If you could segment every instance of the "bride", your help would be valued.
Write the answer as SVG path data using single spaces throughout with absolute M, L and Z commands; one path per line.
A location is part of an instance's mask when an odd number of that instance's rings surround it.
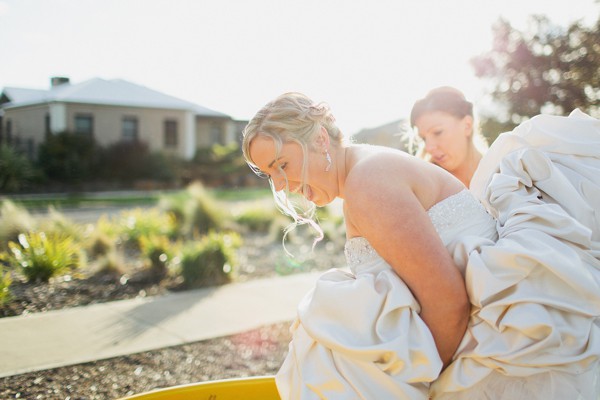
M 299 223 L 316 224 L 309 210 L 299 210 L 289 200 L 289 193 L 301 193 L 312 205 L 323 206 L 338 198 L 343 199 L 347 238 L 345 251 L 351 274 L 335 268 L 325 273 L 300 303 L 288 355 L 275 379 L 282 399 L 317 398 L 344 399 L 596 399 L 600 391 L 597 380 L 600 351 L 600 327 L 595 324 L 600 311 L 600 122 L 577 111 L 569 117 L 538 116 L 497 140 L 486 155 L 472 181 L 472 193 L 447 171 L 397 150 L 345 143 L 328 107 L 297 93 L 286 93 L 268 104 L 249 122 L 244 132 L 243 149 L 247 162 L 256 173 L 269 178 L 278 206 Z

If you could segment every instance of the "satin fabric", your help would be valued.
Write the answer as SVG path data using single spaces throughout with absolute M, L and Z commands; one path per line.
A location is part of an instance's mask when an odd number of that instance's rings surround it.
M 464 276 L 473 308 L 468 330 L 451 365 L 440 376 L 441 364 L 431 334 L 419 316 L 419 306 L 406 286 L 363 237 L 350 239 L 345 246 L 350 272 L 332 270 L 324 274 L 299 305 L 288 355 L 275 379 L 282 399 L 427 399 L 430 395 L 435 399 L 592 399 L 598 396 L 598 362 L 600 354 L 600 330 L 596 322 L 600 312 L 600 220 L 600 128 L 597 120 L 576 112 L 567 118 L 539 116 L 498 139 L 485 156 L 472 182 L 472 193 L 464 191 L 441 202 L 428 211 L 433 224 Z

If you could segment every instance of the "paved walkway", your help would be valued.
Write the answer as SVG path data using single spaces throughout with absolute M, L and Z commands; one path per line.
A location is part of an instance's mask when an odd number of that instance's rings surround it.
M 217 287 L 170 294 L 165 296 L 118 301 L 75 308 L 0 319 L 0 377 L 8 376 L 130 354 L 244 332 L 261 326 L 294 319 L 297 303 L 312 286 L 320 273 L 310 273 L 256 280 Z

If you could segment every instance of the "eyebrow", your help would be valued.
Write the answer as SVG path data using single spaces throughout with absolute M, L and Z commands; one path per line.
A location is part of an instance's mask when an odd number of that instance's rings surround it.
M 272 168 L 274 164 L 280 160 L 282 158 L 280 157 L 275 159 L 268 165 L 268 168 Z

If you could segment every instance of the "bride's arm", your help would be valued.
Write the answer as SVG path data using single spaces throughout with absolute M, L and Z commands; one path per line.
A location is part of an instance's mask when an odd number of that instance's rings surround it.
M 411 290 L 421 307 L 420 316 L 428 326 L 433 336 L 442 361 L 447 365 L 455 352 L 465 332 L 469 316 L 470 307 L 463 278 L 443 244 L 424 209 L 412 189 L 387 167 L 379 171 L 371 170 L 359 172 L 346 181 L 345 211 L 349 221 L 360 235 L 366 238 L 374 248 L 394 269 Z

